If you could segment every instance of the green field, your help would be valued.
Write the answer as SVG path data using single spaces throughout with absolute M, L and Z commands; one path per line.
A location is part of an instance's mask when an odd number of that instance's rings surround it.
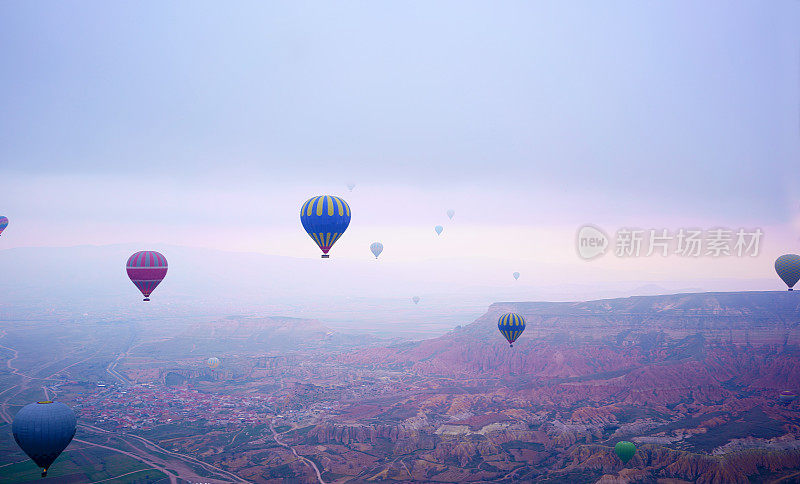
M 86 484 L 107 479 L 111 482 L 122 484 L 151 484 L 168 482 L 167 476 L 162 472 L 148 467 L 136 460 L 121 454 L 103 449 L 93 448 L 91 449 L 67 450 L 60 456 L 49 470 L 47 479 L 40 479 L 40 470 L 31 460 L 17 461 L 0 467 L 0 484 L 21 483 L 36 481 L 41 482 L 78 483 Z

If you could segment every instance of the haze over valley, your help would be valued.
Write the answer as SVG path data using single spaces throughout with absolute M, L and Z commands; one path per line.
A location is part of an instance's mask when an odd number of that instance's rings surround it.
M 228 484 L 494 483 L 699 484 L 800 483 L 800 67 L 800 1 L 690 0 L 593 2 L 477 0 L 346 2 L 3 0 L 0 11 L 0 484 Z

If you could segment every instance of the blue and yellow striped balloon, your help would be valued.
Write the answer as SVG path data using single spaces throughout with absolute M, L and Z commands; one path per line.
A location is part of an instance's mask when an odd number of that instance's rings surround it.
M 348 227 L 351 219 L 350 207 L 344 200 L 335 196 L 325 195 L 311 198 L 302 205 L 300 214 L 302 226 L 323 252 L 321 258 L 329 258 L 328 252 Z
M 514 343 L 523 332 L 525 328 L 525 321 L 523 317 L 515 313 L 507 313 L 500 317 L 498 321 L 498 328 L 501 333 L 508 341 L 512 348 Z
M 793 290 L 793 286 L 800 280 L 800 255 L 794 254 L 786 254 L 779 257 L 775 262 L 775 269 L 780 278 L 787 284 L 789 292 Z

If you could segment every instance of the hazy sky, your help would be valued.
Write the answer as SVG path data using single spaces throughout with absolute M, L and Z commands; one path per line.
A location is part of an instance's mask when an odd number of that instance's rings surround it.
M 383 240 L 388 260 L 495 257 L 526 262 L 529 272 L 546 263 L 553 273 L 587 265 L 574 254 L 574 234 L 579 225 L 592 222 L 611 232 L 624 225 L 646 228 L 763 227 L 768 256 L 797 249 L 800 224 L 800 1 L 742 2 L 464 2 L 4 2 L 0 3 L 0 211 L 12 220 L 1 244 L 6 247 L 125 243 L 167 243 L 315 258 L 319 252 L 300 229 L 298 207 L 310 196 L 326 193 L 343 195 L 354 207 L 353 223 L 332 253 L 343 258 L 367 258 L 369 241 Z M 712 262 L 606 260 L 596 263 L 644 280 L 664 269 L 674 279 L 699 277 Z M 772 270 L 769 262 L 735 261 L 720 265 L 721 275 L 766 277 Z M 437 241 L 432 227 L 445 224 L 445 239 Z M 448 207 L 457 211 L 454 222 L 445 223 Z M 358 185 L 351 194 L 344 187 L 349 180 Z

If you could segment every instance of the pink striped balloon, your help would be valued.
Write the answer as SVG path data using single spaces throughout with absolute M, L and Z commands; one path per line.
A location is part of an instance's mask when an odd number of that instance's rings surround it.
M 140 251 L 129 257 L 126 267 L 128 276 L 134 284 L 142 293 L 144 297 L 143 301 L 150 301 L 149 297 L 152 292 L 164 278 L 167 272 L 168 267 L 166 258 L 158 252 L 154 251 Z

